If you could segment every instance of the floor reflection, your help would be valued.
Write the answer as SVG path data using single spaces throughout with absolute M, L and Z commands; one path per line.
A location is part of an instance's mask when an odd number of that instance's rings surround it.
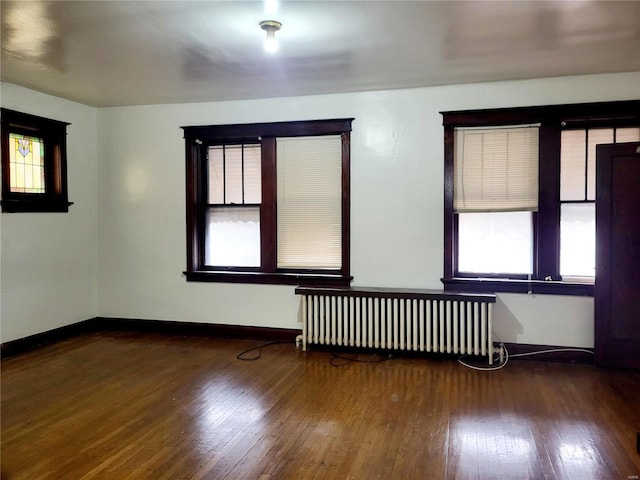
M 218 441 L 225 441 L 225 436 L 231 431 L 244 431 L 248 429 L 263 430 L 265 409 L 262 403 L 262 396 L 247 389 L 240 383 L 234 382 L 227 378 L 219 381 L 212 381 L 200 387 L 197 401 L 198 409 L 192 412 L 201 442 L 212 444 Z
M 600 443 L 600 437 L 597 425 L 580 422 L 563 422 L 555 428 L 554 444 L 548 446 L 549 452 L 555 460 L 559 469 L 565 473 L 566 478 L 577 478 L 594 479 L 605 478 L 607 473 L 601 469 L 607 463 L 596 446 Z M 554 446 L 556 451 L 551 451 Z
M 454 478 L 491 478 L 492 472 L 501 471 L 501 478 L 521 479 L 536 478 L 532 466 L 537 459 L 537 452 L 527 420 L 516 417 L 507 417 L 495 415 L 470 417 L 454 418 L 450 426 L 450 439 L 449 452 L 456 461 L 452 465 L 455 472 Z
M 526 419 L 515 416 L 494 415 L 480 416 L 453 417 L 450 424 L 450 434 L 449 455 L 453 460 L 450 470 L 455 478 L 491 478 L 520 479 L 540 478 L 544 469 L 550 466 L 557 474 L 557 478 L 565 478 L 598 479 L 605 478 L 607 473 L 602 469 L 606 462 L 596 446 L 599 440 L 598 426 L 581 422 L 562 420 L 555 418 Z M 500 472 L 497 477 L 495 472 Z

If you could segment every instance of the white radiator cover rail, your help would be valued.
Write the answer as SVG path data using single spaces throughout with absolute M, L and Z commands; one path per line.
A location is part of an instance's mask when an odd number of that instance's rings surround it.
M 488 357 L 489 364 L 493 363 L 492 314 L 495 295 L 416 289 L 363 288 L 298 287 L 295 293 L 301 295 L 302 346 L 304 351 L 311 344 L 455 354 L 468 354 Z

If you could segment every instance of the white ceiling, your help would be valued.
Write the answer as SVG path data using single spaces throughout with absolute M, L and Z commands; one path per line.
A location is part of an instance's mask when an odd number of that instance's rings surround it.
M 281 0 L 276 14 L 267 14 L 261 1 L 12 1 L 2 0 L 2 80 L 90 105 L 107 106 L 223 100 L 343 92 L 582 74 L 640 71 L 640 1 L 462 1 L 440 2 L 414 1 L 312 1 Z M 281 50 L 272 56 L 260 48 L 264 35 L 257 24 L 264 19 L 276 19 L 284 24 L 278 35 Z

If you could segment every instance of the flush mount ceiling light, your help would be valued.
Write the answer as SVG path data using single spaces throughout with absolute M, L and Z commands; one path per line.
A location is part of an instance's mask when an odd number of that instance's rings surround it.
M 275 36 L 275 32 L 279 31 L 283 25 L 279 22 L 274 20 L 265 20 L 259 23 L 262 30 L 266 31 L 266 37 L 264 43 L 264 48 L 267 52 L 272 53 L 276 52 L 278 49 L 278 42 Z

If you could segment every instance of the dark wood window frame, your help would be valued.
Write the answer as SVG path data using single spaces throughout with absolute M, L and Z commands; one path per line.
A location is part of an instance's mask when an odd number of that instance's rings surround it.
M 346 286 L 351 282 L 350 267 L 350 137 L 352 118 L 339 119 L 243 124 L 199 126 L 184 126 L 186 169 L 186 214 L 187 262 L 185 274 L 187 281 L 332 286 Z M 339 135 L 342 139 L 342 267 L 337 270 L 277 269 L 277 223 L 276 138 Z M 260 217 L 261 225 L 261 266 L 257 268 L 236 267 L 214 268 L 205 265 L 205 212 L 207 205 L 207 149 L 211 145 L 260 143 L 262 150 L 262 200 Z
M 68 208 L 73 202 L 68 202 L 66 140 L 66 128 L 69 123 L 23 113 L 8 109 L 2 108 L 1 113 L 2 136 L 2 212 L 68 212 Z M 33 193 L 11 192 L 10 184 L 9 137 L 11 133 L 41 138 L 44 144 L 45 193 Z
M 474 292 L 507 292 L 593 296 L 594 284 L 563 281 L 559 273 L 560 245 L 560 163 L 561 133 L 563 129 L 633 126 L 640 126 L 640 100 L 559 105 L 441 112 L 443 116 L 444 135 L 444 275 L 442 279 L 445 289 Z M 457 219 L 453 207 L 454 129 L 460 127 L 484 127 L 526 124 L 540 123 L 539 150 L 539 209 L 533 215 L 533 275 L 529 278 L 494 275 L 480 276 L 460 273 L 457 267 Z

